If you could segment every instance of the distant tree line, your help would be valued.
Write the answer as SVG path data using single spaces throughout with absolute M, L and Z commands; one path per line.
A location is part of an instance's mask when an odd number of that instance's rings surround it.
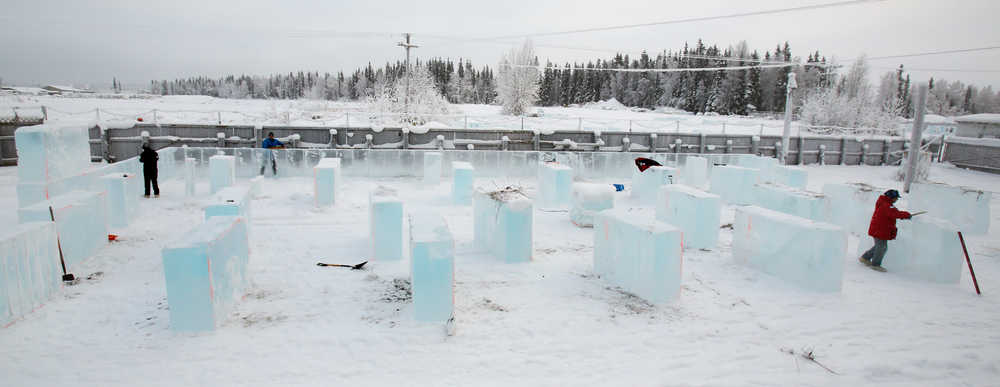
M 546 64 L 538 77 L 537 106 L 565 106 L 605 100 L 614 98 L 626 106 L 647 108 L 670 107 L 690 112 L 747 115 L 757 112 L 781 112 L 785 109 L 787 74 L 795 71 L 798 86 L 791 97 L 797 113 L 810 96 L 826 92 L 831 102 L 836 95 L 854 96 L 860 84 L 868 84 L 867 71 L 859 71 L 861 79 L 852 79 L 850 74 L 838 75 L 837 68 L 818 52 L 809 53 L 801 66 L 766 67 L 784 62 L 798 61 L 787 42 L 763 53 L 749 48 L 745 41 L 725 48 L 706 44 L 699 39 L 693 47 L 687 44 L 679 51 L 664 51 L 652 56 L 643 51 L 637 58 L 622 54 L 585 63 Z M 405 66 L 401 61 L 378 67 L 370 64 L 347 75 L 343 72 L 336 73 L 302 72 L 264 76 L 232 75 L 217 79 L 202 77 L 151 82 L 151 93 L 165 95 L 206 95 L 225 98 L 285 99 L 369 100 L 405 73 Z M 497 86 L 493 70 L 488 66 L 474 67 L 470 61 L 433 58 L 424 62 L 417 59 L 413 65 L 425 67 L 440 94 L 450 103 L 492 104 L 496 102 Z M 989 86 L 982 88 L 956 81 L 950 82 L 931 79 L 928 112 L 946 115 L 991 112 L 1000 112 L 1000 94 Z M 878 79 L 866 103 L 876 103 L 888 115 L 910 117 L 915 87 L 901 66 Z M 662 72 L 657 69 L 681 69 L 721 68 L 709 71 Z

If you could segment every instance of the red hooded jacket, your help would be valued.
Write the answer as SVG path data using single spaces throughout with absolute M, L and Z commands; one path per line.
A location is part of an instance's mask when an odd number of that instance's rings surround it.
M 893 240 L 897 237 L 896 219 L 909 219 L 912 215 L 905 211 L 900 211 L 893 206 L 892 199 L 882 194 L 877 200 L 874 213 L 873 213 L 868 233 L 872 237 L 884 240 Z

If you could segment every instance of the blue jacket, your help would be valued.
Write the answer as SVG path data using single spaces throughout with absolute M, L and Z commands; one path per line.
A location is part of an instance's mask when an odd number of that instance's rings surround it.
M 284 146 L 284 144 L 276 139 L 268 138 L 267 138 L 263 140 L 262 145 L 263 148 L 271 148 L 279 146 Z

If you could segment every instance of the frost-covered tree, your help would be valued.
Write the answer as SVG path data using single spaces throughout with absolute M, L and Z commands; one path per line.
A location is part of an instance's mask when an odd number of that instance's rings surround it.
M 422 125 L 432 120 L 434 115 L 448 114 L 450 110 L 448 102 L 440 93 L 427 67 L 418 65 L 390 83 L 384 83 L 380 91 L 379 89 L 373 97 L 368 98 L 370 112 L 381 115 L 386 114 L 399 117 L 399 121 L 415 125 Z
M 539 93 L 539 72 L 532 43 L 530 40 L 526 40 L 520 49 L 513 49 L 504 55 L 499 64 L 496 85 L 497 98 L 502 105 L 502 113 L 512 115 L 523 115 L 537 102 Z
M 897 129 L 896 118 L 894 114 L 885 111 L 877 102 L 876 94 L 867 80 L 868 65 L 864 56 L 856 60 L 837 88 L 821 88 L 813 90 L 806 96 L 800 111 L 801 120 L 812 126 L 831 126 L 853 128 L 872 128 L 890 131 Z

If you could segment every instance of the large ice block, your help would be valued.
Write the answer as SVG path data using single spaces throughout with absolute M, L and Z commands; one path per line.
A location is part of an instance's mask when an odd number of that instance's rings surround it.
M 531 261 L 533 253 L 533 207 L 531 201 L 518 192 L 508 191 L 488 191 L 480 188 L 474 195 L 473 200 L 474 222 L 474 243 L 477 248 L 488 251 L 505 262 L 526 262 Z
M 753 186 L 759 182 L 760 170 L 736 166 L 730 166 L 716 166 L 712 168 L 711 183 L 711 192 L 720 196 L 726 203 L 736 205 L 748 205 L 754 202 Z
M 18 128 L 15 132 L 15 142 L 17 150 L 18 162 L 18 183 L 43 183 L 74 176 L 82 173 L 90 167 L 91 159 L 89 140 L 89 128 L 82 124 L 45 124 Z
M 196 192 L 196 162 L 194 158 L 185 158 L 184 168 L 185 190 L 186 196 L 191 197 L 195 196 Z
M 251 187 L 247 186 L 239 185 L 224 188 L 212 196 L 211 201 L 204 208 L 205 220 L 219 216 L 227 217 L 238 216 L 244 218 L 248 223 L 252 221 L 252 200 Z
M 780 166 L 779 162 L 777 158 L 757 156 L 758 155 L 731 155 L 730 160 L 732 165 L 734 165 L 758 170 L 758 178 L 760 182 L 774 182 L 774 169 Z
M 691 156 L 684 157 L 684 163 L 680 173 L 682 182 L 684 184 L 699 189 L 705 189 L 709 187 L 708 161 L 705 157 Z
M 210 189 L 213 194 L 226 187 L 232 186 L 235 182 L 235 159 L 233 156 L 219 155 L 209 157 L 210 181 Z
M 574 183 L 572 187 L 573 189 L 573 195 L 572 206 L 569 214 L 572 223 L 579 227 L 593 227 L 593 217 L 595 213 L 607 209 L 613 208 L 614 204 L 614 196 L 615 189 L 613 185 L 607 184 L 583 183 Z
M 653 206 L 655 204 L 660 187 L 669 184 L 675 184 L 679 183 L 679 173 L 676 168 L 663 166 L 652 166 L 641 172 L 636 168 L 633 168 L 631 196 L 636 199 L 643 205 Z
M 866 237 L 877 199 L 883 191 L 870 185 L 859 183 L 850 183 L 844 184 L 836 183 L 824 184 L 822 191 L 826 199 L 824 205 L 825 221 L 841 227 L 846 231 L 864 236 Z
M 396 194 L 396 191 L 383 186 L 379 186 L 369 194 L 369 237 L 371 248 L 371 260 L 399 260 L 403 258 L 403 203 Z
M 566 165 L 553 162 L 547 162 L 539 165 L 538 174 L 538 180 L 539 196 L 536 204 L 543 209 L 568 209 L 571 203 L 571 189 L 573 178 L 573 169 Z
M 819 222 L 755 206 L 744 206 L 736 209 L 732 250 L 735 260 L 807 289 L 828 292 L 839 292 L 841 289 L 844 261 L 847 245 L 847 234 L 839 227 L 831 224 Z
M 419 321 L 440 322 L 446 321 L 453 316 L 454 298 L 454 241 L 446 223 L 440 215 L 429 213 L 410 214 L 411 285 L 415 319 Z
M 965 265 L 964 254 L 957 234 L 958 230 L 954 224 L 946 220 L 925 215 L 920 215 L 908 220 L 897 220 L 897 239 L 888 241 L 888 249 L 881 265 L 892 273 L 898 273 L 906 277 L 937 283 L 958 283 Z M 860 258 L 874 243 L 871 237 L 864 236 L 859 239 L 857 254 Z
M 17 225 L 7 225 L 0 234 L 0 328 L 4 327 L 43 304 L 62 286 L 61 278 L 62 274 L 56 242 L 56 226 L 51 222 L 33 222 Z
M 262 196 L 262 187 L 264 180 L 264 176 L 256 176 L 250 179 L 250 193 L 253 198 L 258 198 Z
M 213 217 L 169 243 L 162 250 L 163 269 L 166 286 L 170 318 L 170 329 L 177 331 L 211 331 L 225 320 L 235 303 L 241 296 L 247 281 L 246 275 L 249 253 L 246 221 L 240 217 Z
M 821 222 L 826 219 L 825 214 L 826 202 L 823 194 L 807 191 L 793 187 L 778 184 L 766 183 L 761 183 L 753 186 L 754 204 L 761 207 Z
M 594 270 L 596 274 L 616 285 L 652 303 L 661 304 L 679 297 L 683 257 L 682 233 L 680 229 L 655 219 L 648 210 L 628 211 L 621 209 L 600 211 L 594 218 Z
M 423 182 L 426 184 L 435 185 L 440 182 L 442 170 L 442 154 L 438 152 L 427 152 L 423 154 Z
M 770 182 L 800 189 L 806 189 L 808 178 L 808 172 L 804 169 L 798 167 L 788 166 L 779 166 L 781 165 L 772 167 L 771 172 L 771 177 Z
M 453 201 L 457 204 L 470 204 L 472 201 L 472 197 L 474 189 L 475 174 L 475 170 L 471 163 L 456 161 L 452 163 L 452 173 L 453 177 L 452 194 Z
M 911 187 L 908 208 L 912 211 L 928 211 L 929 215 L 950 221 L 963 233 L 975 235 L 988 233 L 991 213 L 990 208 L 991 192 L 969 187 L 952 186 L 938 183 L 914 183 Z
M 64 259 L 68 269 L 89 257 L 102 247 L 107 244 L 108 227 L 107 212 L 107 194 L 103 192 L 73 191 L 72 192 L 54 197 L 50 200 L 19 209 L 18 214 L 20 223 L 51 221 L 50 214 L 50 204 L 55 217 L 57 234 L 64 254 Z
M 339 188 L 342 183 L 341 174 L 341 158 L 323 158 L 319 162 L 313 169 L 314 179 L 314 189 L 315 205 L 319 208 L 336 204 L 336 199 Z
M 676 184 L 661 186 L 656 205 L 656 219 L 675 226 L 683 231 L 684 248 L 707 249 L 716 248 L 720 225 L 722 202 L 720 196 L 702 191 L 685 185 Z
M 138 202 L 142 187 L 143 182 L 139 176 L 132 174 L 120 173 L 103 175 L 101 179 L 105 184 L 107 193 L 108 209 L 108 219 L 110 227 L 121 228 L 127 227 L 131 222 L 137 216 L 139 207 Z

